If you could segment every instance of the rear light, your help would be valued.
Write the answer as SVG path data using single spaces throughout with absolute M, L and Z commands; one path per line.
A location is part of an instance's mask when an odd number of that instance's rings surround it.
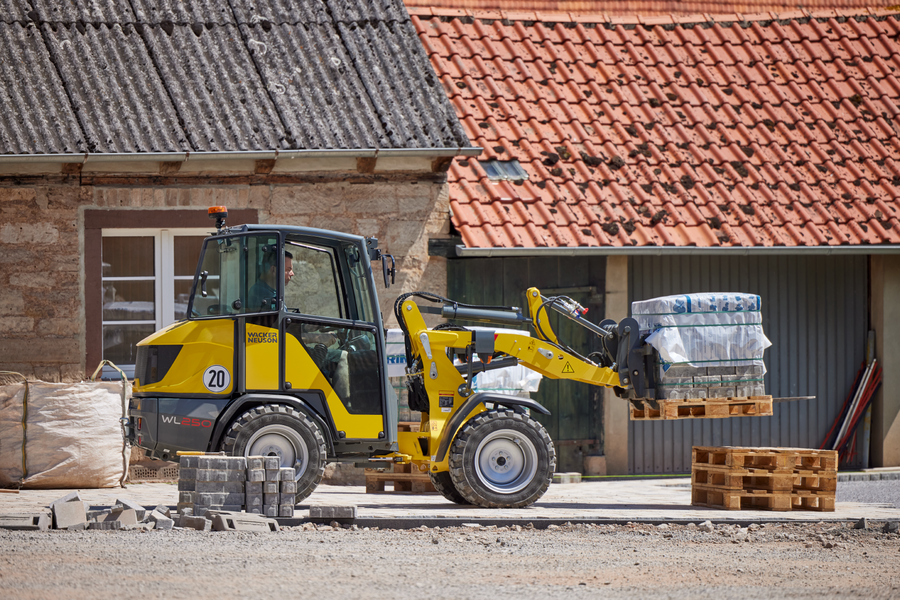
M 137 444 L 140 446 L 142 443 L 142 436 L 138 436 L 137 439 Z
M 140 430 L 142 429 L 142 419 L 140 416 L 138 419 L 138 425 L 137 429 Z

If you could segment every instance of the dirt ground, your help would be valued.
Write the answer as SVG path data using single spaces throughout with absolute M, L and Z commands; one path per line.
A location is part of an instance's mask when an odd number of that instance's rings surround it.
M 851 523 L 751 525 L 743 529 L 733 525 L 571 525 L 540 530 L 518 527 L 464 527 L 403 530 L 367 530 L 307 524 L 268 534 L 201 532 L 183 530 L 138 532 L 30 532 L 0 531 L 0 598 L 29 599 L 73 599 L 182 598 L 191 600 L 231 598 L 286 598 L 397 599 L 421 597 L 454 599 L 633 598 L 900 598 L 900 534 L 882 532 L 884 523 L 872 522 L 869 530 L 852 529 Z

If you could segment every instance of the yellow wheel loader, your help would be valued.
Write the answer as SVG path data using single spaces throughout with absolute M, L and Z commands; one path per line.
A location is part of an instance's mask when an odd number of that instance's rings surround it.
M 204 241 L 188 307 L 188 318 L 157 332 L 138 343 L 136 371 L 127 427 L 129 439 L 153 458 L 170 459 L 179 451 L 223 451 L 228 454 L 276 456 L 296 472 L 298 502 L 312 493 L 322 478 L 326 461 L 343 461 L 371 467 L 411 462 L 428 471 L 436 488 L 450 501 L 490 507 L 527 507 L 545 493 L 555 469 L 555 450 L 545 428 L 529 416 L 530 411 L 550 413 L 533 399 L 472 391 L 475 374 L 520 363 L 548 377 L 570 379 L 614 388 L 621 397 L 646 397 L 652 381 L 648 350 L 633 319 L 596 325 L 583 318 L 584 309 L 567 297 L 545 298 L 534 288 L 527 290 L 528 308 L 468 306 L 423 291 L 401 295 L 393 308 L 405 336 L 410 409 L 422 411 L 420 432 L 398 432 L 396 400 L 392 401 L 387 375 L 384 331 L 371 263 L 380 261 L 386 287 L 394 278 L 393 258 L 379 251 L 376 239 L 310 228 L 268 225 L 225 226 L 226 208 L 214 207 L 209 214 L 216 219 L 217 232 Z M 602 338 L 603 352 L 582 357 L 559 341 L 550 327 L 547 312 L 551 308 L 578 322 Z M 535 335 L 473 330 L 449 324 L 456 320 L 532 326 Z M 434 328 L 426 327 L 423 314 L 438 314 L 449 322 Z

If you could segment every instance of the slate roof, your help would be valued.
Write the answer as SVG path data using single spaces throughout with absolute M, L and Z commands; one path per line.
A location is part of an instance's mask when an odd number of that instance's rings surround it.
M 503 11 L 509 13 L 537 12 L 542 13 L 570 13 L 574 16 L 603 14 L 610 15 L 670 15 L 733 14 L 756 14 L 764 12 L 774 12 L 795 11 L 799 8 L 818 11 L 827 9 L 858 10 L 873 7 L 885 7 L 897 5 L 895 0 L 805 0 L 800 4 L 786 0 L 405 0 L 406 7 L 485 11 Z
M 477 159 L 455 161 L 450 171 L 452 220 L 468 248 L 631 246 L 767 247 L 898 244 L 900 233 L 900 19 L 892 13 L 822 14 L 760 15 L 715 22 L 699 18 L 609 18 L 601 16 L 555 22 L 495 13 L 469 13 L 410 8 L 419 35 L 470 138 L 486 152 Z M 479 161 L 519 159 L 530 178 L 520 185 L 489 181 Z
M 454 149 L 471 146 L 419 42 L 402 0 L 381 0 L 363 3 L 341 0 L 0 0 L 0 100 L 5 105 L 0 121 L 0 154 L 34 154 L 262 151 L 302 149 Z

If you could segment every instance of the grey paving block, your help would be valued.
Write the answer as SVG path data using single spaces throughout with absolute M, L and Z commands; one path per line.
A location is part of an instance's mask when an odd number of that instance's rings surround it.
M 329 506 L 315 505 L 309 507 L 309 517 L 312 519 L 353 519 L 357 518 L 357 506 Z
M 86 511 L 86 517 L 89 522 L 92 521 L 99 522 L 104 520 L 106 515 L 107 515 L 112 511 L 109 509 L 102 509 L 98 510 L 90 510 Z
M 184 492 L 179 492 L 179 504 L 193 504 L 195 500 L 197 492 L 186 492 L 182 491 Z
M 115 531 L 120 530 L 122 526 L 121 522 L 117 521 L 102 521 L 100 522 L 92 522 L 88 524 L 87 529 L 90 530 L 111 530 Z
M 279 481 L 295 481 L 296 472 L 294 468 L 288 467 L 281 467 L 279 475 Z
M 245 494 L 263 494 L 263 482 L 249 482 L 249 481 L 245 483 Z
M 196 486 L 197 482 L 194 480 L 187 480 L 179 479 L 177 485 L 178 491 L 192 491 L 196 490 Z
M 262 514 L 268 517 L 274 518 L 278 516 L 278 504 L 272 505 L 264 505 L 262 508 Z
M 123 526 L 137 525 L 139 522 L 136 511 L 133 509 L 125 509 L 127 508 L 118 509 L 114 509 L 105 517 L 104 521 L 117 521 L 121 522 Z
M 206 481 L 196 481 L 196 491 L 199 493 L 244 493 L 244 482 Z
M 52 502 L 50 506 L 51 508 L 55 505 L 59 503 L 74 502 L 83 502 L 78 491 L 74 491 Z
M 225 503 L 226 493 L 205 493 L 197 492 L 194 501 L 195 506 L 207 506 L 220 505 Z
M 284 481 L 280 482 L 280 492 L 283 494 L 296 494 L 297 490 L 297 486 L 296 481 L 290 480 L 292 481 Z
M 279 517 L 294 517 L 294 507 L 293 502 L 289 504 L 285 504 L 279 505 Z
M 244 482 L 246 479 L 246 469 L 236 470 L 197 470 L 197 482 Z
M 247 470 L 265 469 L 265 456 L 251 456 L 247 458 Z
M 279 496 L 278 492 L 273 494 L 263 494 L 263 506 L 274 505 L 279 505 Z
M 260 506 L 248 507 L 246 511 L 247 513 L 252 514 L 262 514 L 263 510 L 261 504 Z
M 279 505 L 284 505 L 289 504 L 293 506 L 295 504 L 296 494 L 294 493 L 283 493 L 279 495 Z
M 16 515 L 0 515 L 0 529 L 15 530 L 32 530 L 45 531 L 50 527 L 52 520 L 51 512 L 41 512 L 39 513 Z
M 204 517 L 183 516 L 183 514 L 178 522 L 179 527 L 187 528 L 202 531 L 211 531 L 212 521 Z
M 181 456 L 179 462 L 180 468 L 182 471 L 187 468 L 188 469 L 194 469 L 198 468 L 200 456 L 196 455 L 191 455 L 189 456 Z
M 279 491 L 279 482 L 273 481 L 267 481 L 263 483 L 263 494 L 277 494 Z
M 214 515 L 212 522 L 212 529 L 215 531 L 243 531 L 274 532 L 278 532 L 278 525 L 276 521 L 251 514 L 244 513 L 240 515 Z
M 197 470 L 196 468 L 187 468 L 181 467 L 179 471 L 179 480 L 196 480 Z
M 264 462 L 264 467 L 266 470 L 279 469 L 281 468 L 280 459 L 279 457 L 266 456 Z
M 261 507 L 263 504 L 263 494 L 246 494 L 245 504 L 248 508 L 253 507 Z
M 147 510 L 143 506 L 128 498 L 116 498 L 116 501 L 113 507 L 120 506 L 123 508 L 130 508 L 138 515 L 138 521 L 142 521 L 147 512 Z
M 155 523 L 155 528 L 159 530 L 168 530 L 172 529 L 174 525 L 174 521 L 161 513 L 154 510 L 150 514 L 148 518 L 149 522 Z
M 252 482 L 261 482 L 265 481 L 265 477 L 266 473 L 264 469 L 248 469 L 247 474 L 247 481 Z
M 158 504 L 153 510 L 163 515 L 168 518 L 172 518 L 171 512 L 168 506 L 163 504 Z
M 193 502 L 187 503 L 183 502 L 179 502 L 176 507 L 178 514 L 185 515 L 193 515 L 194 506 Z
M 265 481 L 270 482 L 278 482 L 280 479 L 280 468 L 276 469 L 265 469 L 265 477 L 266 477 Z
M 87 524 L 87 518 L 83 503 L 80 500 L 76 501 L 59 501 L 55 502 L 51 505 L 51 509 L 53 516 L 53 526 L 57 529 L 69 529 L 74 527 L 84 529 Z

